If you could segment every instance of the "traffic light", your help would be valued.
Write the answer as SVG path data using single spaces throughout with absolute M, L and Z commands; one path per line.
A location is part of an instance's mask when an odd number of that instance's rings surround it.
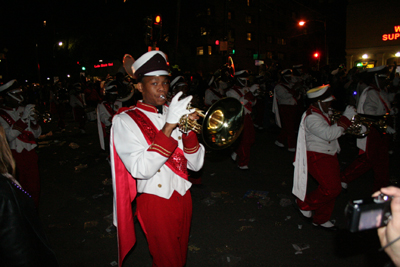
M 84 71 L 86 70 L 86 69 L 83 65 L 81 69 Z
M 317 58 L 315 59 L 319 58 L 319 54 L 320 53 L 316 52 L 313 54 L 314 58 Z
M 152 16 L 148 16 L 144 19 L 145 23 L 145 43 L 146 45 L 150 45 L 153 38 L 153 33 L 152 20 Z
M 215 42 L 215 46 L 216 44 L 217 46 L 220 44 L 219 40 L 216 40 Z
M 154 21 L 154 25 L 157 26 L 161 26 L 162 22 L 161 17 L 162 16 L 158 15 L 156 17 L 155 15 Z
M 234 55 L 236 51 L 234 46 L 234 42 L 232 41 L 228 41 L 228 53 L 233 55 L 233 53 Z

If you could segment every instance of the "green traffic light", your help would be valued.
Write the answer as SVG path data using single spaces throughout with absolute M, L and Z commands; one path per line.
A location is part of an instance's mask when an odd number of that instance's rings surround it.
M 232 54 L 235 54 L 235 49 L 233 49 L 232 52 Z
M 82 69 L 84 71 L 87 69 L 83 66 Z

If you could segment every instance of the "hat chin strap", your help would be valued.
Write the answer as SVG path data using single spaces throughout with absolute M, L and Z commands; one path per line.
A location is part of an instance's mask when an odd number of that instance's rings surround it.
M 318 101 L 318 104 L 319 108 L 322 112 L 322 113 L 328 117 L 329 117 L 329 113 L 328 115 L 323 109 L 320 104 L 321 102 L 322 101 Z
M 375 81 L 378 88 L 381 89 L 380 86 L 379 82 L 378 81 L 378 77 L 379 76 L 375 75 Z
M 19 102 L 18 103 L 24 102 L 23 101 L 24 99 L 22 95 L 20 95 L 20 98 L 15 97 L 15 96 L 10 93 L 7 93 L 7 95 L 8 95 L 15 100 Z
M 247 86 L 247 79 L 238 78 L 239 83 L 244 87 Z

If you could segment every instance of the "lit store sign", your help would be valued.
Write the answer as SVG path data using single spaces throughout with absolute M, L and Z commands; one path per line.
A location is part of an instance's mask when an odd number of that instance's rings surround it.
M 94 68 L 100 68 L 113 66 L 113 63 L 105 63 L 103 64 L 98 64 L 94 65 Z
M 396 39 L 400 38 L 400 25 L 396 26 L 394 26 L 394 29 L 395 33 L 386 34 L 382 35 L 382 40 L 385 41 L 398 40 Z

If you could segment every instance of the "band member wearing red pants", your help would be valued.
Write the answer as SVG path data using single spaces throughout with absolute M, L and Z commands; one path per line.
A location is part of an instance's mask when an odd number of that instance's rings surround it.
M 348 183 L 354 180 L 371 169 L 374 171 L 374 182 L 372 190 L 377 191 L 381 188 L 389 185 L 389 134 L 394 134 L 395 130 L 389 125 L 385 132 L 378 131 L 376 127 L 371 127 L 370 132 L 366 138 L 357 138 L 357 146 L 359 149 L 359 156 L 341 173 L 342 185 L 343 188 L 347 188 Z M 364 89 L 359 99 L 357 107 L 357 112 L 361 114 L 380 116 L 392 114 L 391 103 L 394 98 L 394 93 L 388 93 L 385 83 L 387 78 L 388 70 L 386 66 L 380 66 L 374 68 L 368 69 L 366 75 L 365 79 L 369 86 Z
M 336 198 L 341 191 L 339 161 L 338 163 L 337 154 L 340 150 L 338 139 L 351 124 L 350 119 L 356 114 L 355 107 L 348 106 L 337 123 L 332 124 L 328 116 L 329 108 L 334 97 L 332 95 L 329 85 L 324 85 L 307 91 L 307 96 L 312 103 L 303 115 L 299 129 L 298 140 L 296 150 L 294 177 L 293 194 L 298 198 L 296 202 L 301 212 L 304 216 L 309 218 L 313 217 L 313 225 L 336 231 L 336 228 L 330 219 L 334 206 Z M 308 173 L 320 184 L 317 189 L 306 194 Z
M 38 156 L 34 148 L 37 146 L 35 139 L 39 137 L 41 133 L 41 128 L 37 121 L 37 116 L 33 104 L 22 106 L 24 99 L 22 95 L 22 90 L 16 80 L 12 80 L 0 87 L 0 93 L 4 99 L 4 104 L 0 110 L 0 122 L 5 131 L 6 135 L 11 151 L 16 162 L 16 177 L 21 185 L 32 197 L 37 208 L 39 204 L 40 190 L 40 183 L 38 163 Z
M 149 51 L 136 60 L 128 70 L 138 80 L 137 89 L 143 94 L 143 101 L 137 101 L 137 105 L 114 116 L 112 124 L 110 144 L 114 195 L 114 224 L 117 228 L 118 235 L 119 265 L 121 266 L 124 258 L 133 246 L 135 242 L 134 226 L 132 210 L 132 202 L 138 192 L 136 212 L 137 217 L 146 236 L 151 254 L 153 258 L 153 266 L 172 266 L 181 267 L 185 265 L 188 247 L 189 233 L 191 223 L 192 207 L 190 191 L 191 184 L 188 180 L 187 170 L 199 171 L 203 167 L 205 149 L 198 141 L 197 136 L 193 131 L 186 134 L 182 133 L 177 126 L 181 117 L 195 111 L 186 109 L 192 97 L 191 95 L 179 101 L 182 91 L 176 94 L 169 106 L 165 105 L 169 88 L 169 75 L 166 55 L 160 51 Z

